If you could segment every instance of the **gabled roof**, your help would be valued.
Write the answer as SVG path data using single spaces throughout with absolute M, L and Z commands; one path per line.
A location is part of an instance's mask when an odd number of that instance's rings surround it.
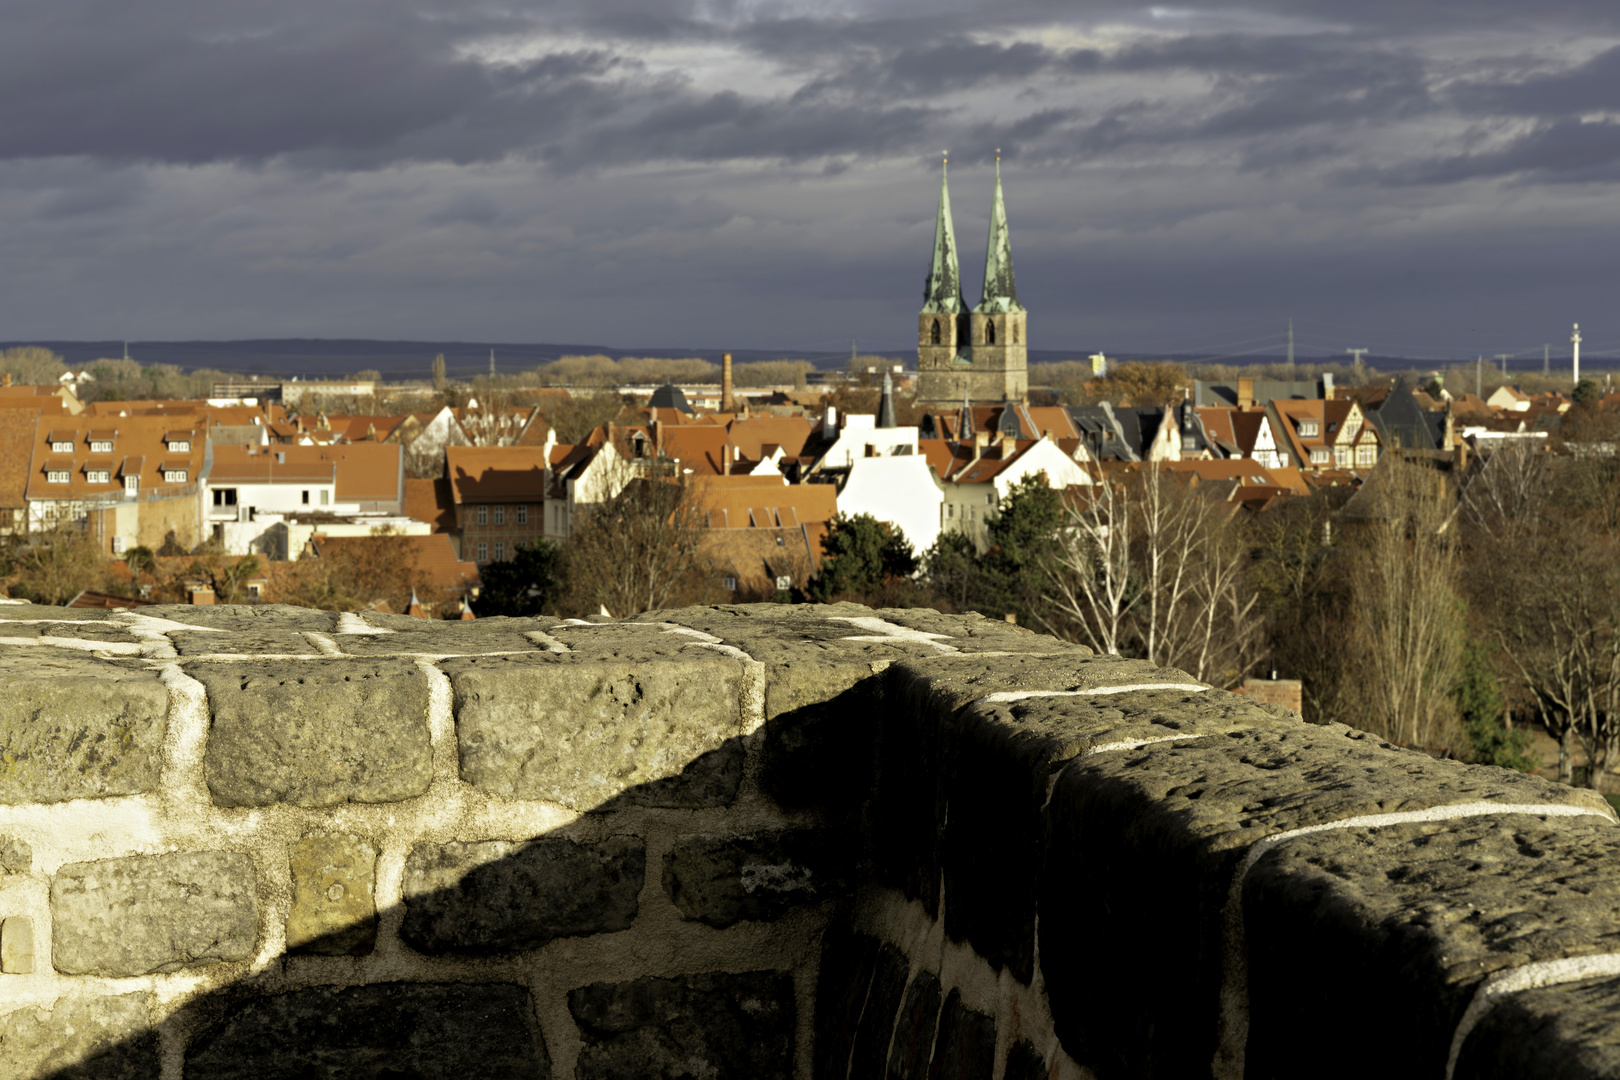
M 828 521 L 837 513 L 836 488 L 830 484 L 788 484 L 778 476 L 711 476 L 694 484 L 692 491 L 703 511 L 705 526 L 709 528 L 783 528 Z
M 452 446 L 446 448 L 447 472 L 455 504 L 495 501 L 539 501 L 543 498 L 546 470 L 549 463 L 543 447 L 476 447 Z
M 436 532 L 450 532 L 455 528 L 453 488 L 448 478 L 424 479 L 406 478 L 405 483 L 405 499 L 404 514 L 410 518 L 430 524 Z
M 727 432 L 724 428 L 699 425 L 687 425 L 676 427 L 660 428 L 659 437 L 662 454 L 666 457 L 679 460 L 683 469 L 691 469 L 695 475 L 721 475 L 724 471 L 724 457 L 728 441 Z
M 91 453 L 89 439 L 92 431 L 104 436 L 110 432 L 109 417 L 85 415 L 77 417 L 59 416 L 43 417 L 34 425 L 26 497 L 38 500 L 82 499 L 123 494 L 126 478 L 134 477 L 143 494 L 162 488 L 174 489 L 181 481 L 165 481 L 164 470 L 185 470 L 185 485 L 200 481 L 207 440 L 196 438 L 187 451 L 169 451 L 163 437 L 174 426 L 173 416 L 153 415 L 118 418 L 111 452 Z M 51 451 L 51 436 L 69 436 L 58 441 L 71 441 L 73 449 L 65 453 Z M 47 473 L 53 469 L 68 472 L 68 483 L 49 483 Z M 109 474 L 107 481 L 90 481 L 90 470 L 106 470 Z
M 374 443 L 325 445 L 254 446 L 230 445 L 216 446 L 210 484 L 333 483 L 336 502 L 398 502 L 403 498 L 401 480 L 401 451 L 397 445 Z
M 0 410 L 0 506 L 14 508 L 25 506 L 35 432 L 40 414 L 38 409 L 4 408 Z
M 740 455 L 756 461 L 765 456 L 766 445 L 777 445 L 790 457 L 800 456 L 811 439 L 813 428 L 809 420 L 802 416 L 785 417 L 764 416 L 733 420 L 727 429 L 730 442 Z

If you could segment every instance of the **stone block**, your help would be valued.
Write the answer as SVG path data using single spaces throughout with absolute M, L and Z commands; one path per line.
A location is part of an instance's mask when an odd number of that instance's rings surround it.
M 953 989 L 947 996 L 940 1015 L 938 1032 L 928 1074 L 929 1080 L 991 1080 L 995 1064 L 996 1031 L 994 1019 L 964 1006 L 959 991 Z
M 253 627 L 224 633 L 204 629 L 171 631 L 166 635 L 181 658 L 218 654 L 320 656 L 322 651 L 301 631 L 285 629 L 264 629 Z
M 169 696 L 157 673 L 127 661 L 108 661 L 86 655 L 16 649 L 0 658 L 0 803 L 54 802 L 141 793 L 154 789 L 159 782 Z
M 216 851 L 131 857 L 63 865 L 53 879 L 50 894 L 53 964 L 60 973 L 115 977 L 134 976 L 251 958 L 257 935 L 256 883 L 251 859 L 245 854 Z
M 742 920 L 771 920 L 798 906 L 847 897 L 854 842 L 850 836 L 817 830 L 791 830 L 738 836 L 695 834 L 679 838 L 663 861 L 663 889 L 685 917 L 721 929 Z
M 535 1020 L 533 1003 L 525 987 L 499 983 L 384 983 L 346 988 L 318 987 L 246 1000 L 232 1007 L 218 1024 L 196 1036 L 186 1053 L 186 1080 L 307 1080 L 318 1077 L 394 1080 L 461 1080 L 476 1077 L 545 1080 L 550 1076 L 549 1056 Z
M 1366 1076 L 1368 1072 L 1443 1075 L 1453 1031 L 1482 979 L 1497 971 L 1564 957 L 1620 952 L 1620 828 L 1593 820 L 1509 814 L 1438 823 L 1335 830 L 1292 839 L 1263 856 L 1247 876 L 1242 897 L 1248 970 L 1250 1074 L 1282 1075 L 1305 1054 L 1335 1047 L 1312 1071 L 1323 1077 Z M 1330 1017 L 1350 1015 L 1368 999 L 1402 1020 L 1373 1041 L 1348 1039 Z
M 523 635 L 536 630 L 550 632 L 559 621 L 551 619 L 494 617 L 462 622 L 367 614 L 364 621 L 395 632 L 375 635 L 343 634 L 334 639 L 345 653 L 361 656 L 398 653 L 420 653 L 436 655 L 481 655 L 505 653 L 532 653 L 544 649 Z
M 741 783 L 746 756 L 742 737 L 732 737 L 716 749 L 699 755 L 676 774 L 638 784 L 592 808 L 592 812 L 610 812 L 632 806 L 656 808 L 691 809 L 729 806 L 735 798 Z
M 942 987 L 936 975 L 926 971 L 917 973 L 907 990 L 891 1045 L 887 1075 L 894 1080 L 922 1080 L 927 1072 L 940 1010 Z
M 11 974 L 32 974 L 35 969 L 35 946 L 32 919 L 24 916 L 11 916 L 0 921 L 0 973 Z
M 645 876 L 645 846 L 639 838 L 618 835 L 590 844 L 555 837 L 520 843 L 500 841 L 417 845 L 407 858 L 403 887 L 406 912 L 400 937 L 413 948 L 428 955 L 451 953 L 475 954 L 535 949 L 556 938 L 625 930 L 635 921 Z
M 795 1003 L 792 975 L 784 972 L 765 971 L 740 974 L 700 974 L 671 978 L 645 978 L 623 983 L 600 983 L 572 990 L 567 1004 L 580 1030 L 582 1045 L 575 1074 L 577 1080 L 616 1080 L 621 1077 L 642 1077 L 672 1080 L 701 1077 L 717 1080 L 790 1080 L 793 1074 Z
M 217 806 L 263 806 L 281 802 L 317 807 L 349 802 L 395 802 L 425 793 L 432 779 L 432 757 L 427 715 L 428 687 L 426 675 L 410 661 L 368 660 L 325 660 L 193 664 L 186 670 L 206 686 L 212 721 L 204 761 L 205 777 Z
M 666 659 L 630 660 L 605 657 L 603 645 L 596 656 L 536 653 L 529 657 L 472 658 L 448 661 L 442 666 L 452 681 L 462 778 L 485 792 L 511 798 L 549 800 L 574 809 L 589 810 L 640 785 L 679 775 L 696 759 L 741 734 L 741 698 L 745 676 L 741 662 L 707 650 L 687 650 L 676 663 Z M 627 635 L 627 649 L 633 653 L 634 635 Z
M 862 1012 L 874 974 L 880 945 L 876 939 L 855 931 L 842 919 L 829 925 L 823 936 L 817 982 L 812 1047 L 812 1080 L 846 1080 L 849 1062 Z
M 49 1078 L 53 1080 L 152 1080 L 161 1074 L 159 1038 L 149 1016 L 149 994 L 139 993 L 119 996 L 97 997 L 62 996 L 52 1007 L 27 1007 L 0 1014 L 0 1075 L 9 1078 Z
M 850 1056 L 849 1080 L 884 1080 L 891 1039 L 895 1029 L 909 973 L 909 963 L 906 957 L 889 944 L 883 944 L 879 950 L 873 977 L 855 1036 L 853 1050 Z
M 1223 914 L 1235 869 L 1251 845 L 1270 833 L 1359 816 L 1474 802 L 1570 804 L 1609 817 L 1609 808 L 1599 795 L 1499 769 L 1479 768 L 1393 748 L 1373 736 L 1336 725 L 1289 724 L 1091 756 L 1073 761 L 1058 774 L 1045 812 L 1044 850 L 1038 882 L 1042 968 L 1058 1034 L 1068 1054 L 1103 1073 L 1151 1070 L 1182 1074 L 1207 1070 L 1216 1050 L 1217 1008 L 1222 982 Z M 1177 980 L 1161 978 L 1167 969 L 1179 972 Z M 1086 973 L 1109 970 L 1108 981 Z
M 288 853 L 294 889 L 286 927 L 288 951 L 326 955 L 369 954 L 375 942 L 376 916 L 374 889 L 376 849 L 365 841 L 349 835 L 333 833 L 305 837 L 292 844 Z
M 0 874 L 28 874 L 31 870 L 32 851 L 30 845 L 18 837 L 7 835 L 0 835 Z
M 227 641 L 237 632 L 249 634 L 266 631 L 312 631 L 330 634 L 336 630 L 340 617 L 337 612 L 277 604 L 223 604 L 212 606 L 169 604 L 139 608 L 136 614 L 201 627 L 205 627 L 228 632 L 214 635 L 222 641 Z
M 1598 978 L 1524 991 L 1502 997 L 1480 1020 L 1462 1046 L 1453 1077 L 1458 1080 L 1605 1080 L 1620 1075 L 1620 1028 L 1614 1021 L 1620 1013 L 1620 978 Z

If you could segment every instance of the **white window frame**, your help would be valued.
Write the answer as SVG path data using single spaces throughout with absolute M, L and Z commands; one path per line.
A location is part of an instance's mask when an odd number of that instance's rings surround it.
M 50 445 L 52 453 L 72 453 L 74 448 L 74 443 L 71 441 L 52 441 Z
M 527 504 L 518 504 L 515 509 L 516 519 L 516 524 L 521 525 L 528 525 L 528 512 L 529 508 Z
M 504 540 L 496 540 L 493 544 L 493 561 L 504 561 L 506 554 L 506 545 Z
M 47 482 L 53 484 L 66 484 L 70 482 L 71 470 L 47 470 Z
M 1357 446 L 1355 453 L 1355 459 L 1357 467 L 1371 467 L 1377 464 L 1376 445 L 1369 442 Z
M 504 504 L 496 504 L 493 509 L 495 525 L 506 525 L 506 508 Z
M 489 507 L 485 504 L 479 504 L 476 508 L 476 523 L 479 525 L 488 525 L 488 513 Z
M 476 545 L 476 561 L 480 562 L 484 562 L 488 561 L 488 541 L 479 540 Z
M 726 590 L 736 592 L 738 585 L 736 577 L 725 577 L 723 580 L 723 586 Z
M 109 453 L 113 452 L 113 440 L 92 440 L 90 444 L 90 449 L 92 453 Z
M 124 487 L 126 494 L 134 494 L 138 493 L 139 487 L 139 477 L 135 475 L 124 476 Z
M 1310 464 L 1315 465 L 1325 465 L 1331 463 L 1331 454 L 1326 448 L 1318 447 L 1310 450 Z
M 189 440 L 178 440 L 167 443 L 167 447 L 170 452 L 190 452 L 191 448 L 191 444 Z
M 778 575 L 775 580 L 776 587 L 778 591 L 787 591 L 792 588 L 793 582 L 791 575 Z
M 179 469 L 177 470 L 164 470 L 163 477 L 165 483 L 184 483 L 188 481 L 189 470 Z
M 86 483 L 111 483 L 110 470 L 86 470 Z
M 115 535 L 111 537 L 111 550 L 113 554 L 124 554 L 126 549 L 126 538 L 121 535 Z
M 1299 427 L 1299 433 L 1302 438 L 1314 438 L 1318 437 L 1320 430 L 1318 422 L 1313 419 L 1301 420 Z

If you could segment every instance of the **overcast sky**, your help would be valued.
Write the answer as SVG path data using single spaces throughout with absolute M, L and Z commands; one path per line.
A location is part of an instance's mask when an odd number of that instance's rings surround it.
M 1000 146 L 1018 280 L 1035 348 L 1238 352 L 1267 344 L 1293 316 L 1302 345 L 1450 356 L 1566 349 L 1571 322 L 1581 321 L 1589 353 L 1620 345 L 1620 5 L 1607 0 L 1278 0 L 1188 6 L 888 0 L 593 0 L 553 4 L 325 0 L 9 0 L 0 46 L 0 340 L 329 336 L 602 343 L 616 348 L 726 346 L 827 352 L 911 346 L 932 235 L 940 152 L 947 149 L 968 300 L 978 300 L 995 149 Z

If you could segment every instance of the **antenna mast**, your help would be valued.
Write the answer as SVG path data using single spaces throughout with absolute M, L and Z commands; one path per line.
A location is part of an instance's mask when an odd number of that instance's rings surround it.
M 1287 364 L 1291 381 L 1294 375 L 1295 360 L 1293 323 L 1291 317 L 1288 321 L 1287 354 Z

